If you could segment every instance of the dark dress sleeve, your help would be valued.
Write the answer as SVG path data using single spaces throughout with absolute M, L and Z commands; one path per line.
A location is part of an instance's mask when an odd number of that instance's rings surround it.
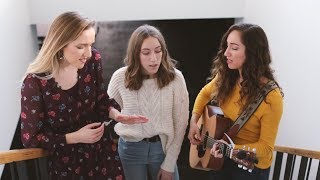
M 64 146 L 66 143 L 65 134 L 57 134 L 53 133 L 48 121 L 46 117 L 48 117 L 47 115 L 55 112 L 46 112 L 45 109 L 45 102 L 44 102 L 41 90 L 41 86 L 45 86 L 47 81 L 39 79 L 33 75 L 28 75 L 24 80 L 21 89 L 21 139 L 24 146 L 28 148 L 37 147 L 47 149 L 51 149 L 57 146 Z
M 111 107 L 115 108 L 116 109 L 120 112 L 121 111 L 121 107 L 120 106 L 114 99 L 109 97 L 103 78 L 103 74 L 102 61 L 100 53 L 96 50 L 93 50 L 93 55 L 95 62 L 95 66 L 97 78 L 97 82 L 96 82 L 98 87 L 97 90 L 97 105 L 99 113 L 100 118 L 103 122 L 105 121 L 109 122 L 108 126 L 106 127 L 105 131 L 109 132 L 111 137 L 116 140 L 119 136 L 115 133 L 114 128 L 114 127 L 117 122 L 112 120 L 109 116 L 109 111 Z
M 99 110 L 100 115 L 103 117 L 104 121 L 108 121 L 112 120 L 109 117 L 109 109 L 112 107 L 120 111 L 121 109 L 119 105 L 114 99 L 110 98 L 108 94 L 107 93 L 107 89 L 104 83 L 103 76 L 102 77 L 103 72 L 102 68 L 101 57 L 100 53 L 95 50 L 94 49 L 93 54 L 95 61 L 95 65 L 97 82 L 97 103 Z

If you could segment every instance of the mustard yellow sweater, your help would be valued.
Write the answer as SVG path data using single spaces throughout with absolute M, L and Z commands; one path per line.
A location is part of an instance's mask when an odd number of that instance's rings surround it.
M 235 144 L 235 149 L 241 149 L 244 145 L 251 148 L 256 148 L 257 157 L 259 161 L 256 167 L 260 168 L 265 169 L 271 166 L 274 146 L 277 133 L 278 129 L 279 122 L 281 118 L 283 110 L 283 99 L 280 91 L 278 88 L 271 91 L 267 96 L 265 101 L 263 101 L 254 113 L 247 122 L 241 129 L 233 140 Z M 231 119 L 231 120 L 235 121 L 240 114 L 240 108 L 237 103 L 240 98 L 240 86 L 237 85 L 234 89 L 229 99 L 225 103 L 221 105 L 221 109 L 226 117 Z M 205 106 L 212 98 L 212 94 L 216 89 L 215 83 L 216 79 L 214 79 L 206 85 L 205 85 L 199 93 L 197 97 L 194 105 L 193 112 L 201 115 Z

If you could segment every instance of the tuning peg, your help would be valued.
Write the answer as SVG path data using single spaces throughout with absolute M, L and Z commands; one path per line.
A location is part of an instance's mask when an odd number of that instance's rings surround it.
M 256 157 L 256 148 L 253 148 L 252 150 L 254 154 L 254 163 L 258 164 L 256 163 L 258 163 L 258 159 Z
M 248 169 L 248 171 L 250 174 L 253 170 L 252 169 Z
M 248 168 L 244 166 L 242 168 L 243 170 L 247 170 Z M 248 147 L 248 151 L 247 152 L 251 151 L 250 150 L 250 147 Z M 245 146 L 243 146 L 243 150 L 245 150 Z
M 238 164 L 238 168 L 243 168 L 244 166 L 240 164 Z M 242 148 L 243 151 L 245 151 L 245 146 L 246 148 L 245 144 Z
M 252 151 L 255 155 L 256 153 L 256 148 L 253 148 Z

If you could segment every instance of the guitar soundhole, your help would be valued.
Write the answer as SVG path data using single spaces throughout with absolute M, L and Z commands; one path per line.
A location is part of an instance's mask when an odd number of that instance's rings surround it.
M 203 140 L 201 144 L 197 146 L 198 153 L 198 157 L 200 158 L 204 156 L 206 150 L 206 146 L 208 138 L 208 134 L 209 135 L 207 131 L 206 134 L 203 138 Z

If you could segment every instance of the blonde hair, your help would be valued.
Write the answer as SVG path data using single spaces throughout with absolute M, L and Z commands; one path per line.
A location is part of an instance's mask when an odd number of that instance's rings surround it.
M 94 27 L 95 23 L 94 21 L 90 21 L 88 18 L 82 17 L 79 13 L 75 12 L 66 12 L 56 17 L 52 23 L 41 47 L 40 51 L 34 61 L 30 63 L 27 69 L 26 74 L 33 74 L 46 73 L 44 79 L 49 79 L 53 77 L 53 75 L 57 73 L 59 66 L 59 60 L 63 55 L 62 49 L 68 44 L 78 38 L 84 30 Z

